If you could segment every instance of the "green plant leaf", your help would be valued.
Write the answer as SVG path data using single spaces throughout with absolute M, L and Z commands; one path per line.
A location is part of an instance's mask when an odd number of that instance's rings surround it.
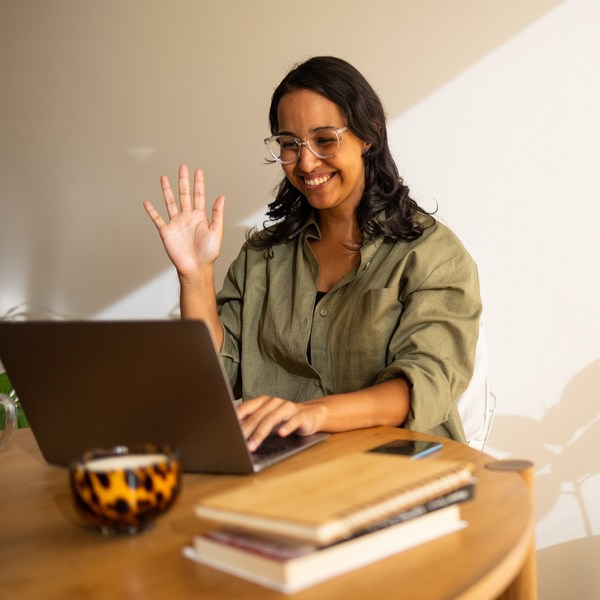
M 14 397 L 14 390 L 6 372 L 2 372 L 4 373 L 0 373 L 0 392 Z
M 0 392 L 10 396 L 14 399 L 17 407 L 17 428 L 28 428 L 30 426 L 24 412 L 23 408 L 19 402 L 14 389 L 10 381 L 6 372 L 0 374 Z M 5 409 L 0 405 L 0 430 L 5 429 Z

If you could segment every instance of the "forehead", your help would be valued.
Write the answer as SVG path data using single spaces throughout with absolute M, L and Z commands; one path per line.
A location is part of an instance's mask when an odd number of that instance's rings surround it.
M 300 90 L 284 95 L 281 99 L 278 106 L 278 113 L 279 131 L 293 133 L 297 135 L 307 135 L 312 130 L 323 127 L 331 127 L 340 128 L 347 124 L 341 107 L 323 96 L 311 90 Z

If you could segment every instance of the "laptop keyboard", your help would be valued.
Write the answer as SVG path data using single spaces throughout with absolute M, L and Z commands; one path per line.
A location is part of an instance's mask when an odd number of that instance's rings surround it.
M 255 458 L 259 460 L 275 456 L 289 451 L 298 447 L 293 445 L 277 446 L 272 446 L 260 445 L 252 454 Z

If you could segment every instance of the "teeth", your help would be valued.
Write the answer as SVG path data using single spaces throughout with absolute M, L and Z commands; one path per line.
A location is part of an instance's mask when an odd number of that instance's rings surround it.
M 328 174 L 324 176 L 319 178 L 310 180 L 306 179 L 305 180 L 306 185 L 311 186 L 313 186 L 321 184 L 327 181 L 331 178 L 332 174 Z

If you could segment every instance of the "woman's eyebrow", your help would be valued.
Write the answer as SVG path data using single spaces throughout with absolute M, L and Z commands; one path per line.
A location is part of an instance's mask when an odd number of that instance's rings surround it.
M 339 128 L 333 125 L 325 125 L 327 126 L 322 126 L 315 128 L 309 130 L 309 134 L 315 133 L 316 132 L 334 129 L 334 130 Z M 288 131 L 279 131 L 277 135 L 287 135 L 293 137 L 298 137 L 295 133 Z

